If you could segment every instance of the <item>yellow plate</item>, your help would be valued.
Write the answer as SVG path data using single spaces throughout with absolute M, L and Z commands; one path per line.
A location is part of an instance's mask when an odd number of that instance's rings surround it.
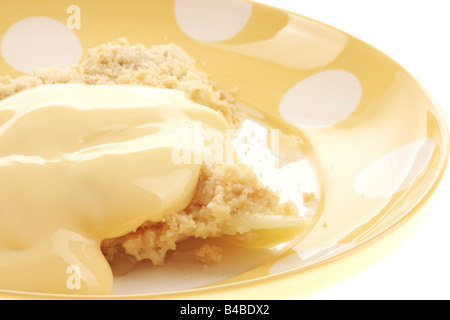
M 354 273 L 389 252 L 411 232 L 420 220 L 420 215 L 442 176 L 448 160 L 448 130 L 439 108 L 426 91 L 411 75 L 388 57 L 360 40 L 333 28 L 295 14 L 252 2 L 237 0 L 186 0 L 120 1 L 78 0 L 75 6 L 71 1 L 33 0 L 17 0 L 14 5 L 4 2 L 0 3 L 0 12 L 5 13 L 0 22 L 0 69 L 2 75 L 18 76 L 37 67 L 53 66 L 63 68 L 77 63 L 88 48 L 125 36 L 131 44 L 142 43 L 148 46 L 172 42 L 181 46 L 198 61 L 198 66 L 223 88 L 238 88 L 237 97 L 240 103 L 249 106 L 259 118 L 273 127 L 301 135 L 307 142 L 307 157 L 319 176 L 319 194 L 317 214 L 313 224 L 296 244 L 275 257 L 221 279 L 206 271 L 184 286 L 174 286 L 174 280 L 166 279 L 157 285 L 143 285 L 137 276 L 123 286 L 123 293 L 138 287 L 133 295 L 117 294 L 111 298 L 195 299 L 282 298 L 306 295 L 330 285 Z M 0 298 L 74 298 L 78 296 L 59 296 L 6 292 L 0 292 Z M 176 282 L 189 280 L 181 276 Z

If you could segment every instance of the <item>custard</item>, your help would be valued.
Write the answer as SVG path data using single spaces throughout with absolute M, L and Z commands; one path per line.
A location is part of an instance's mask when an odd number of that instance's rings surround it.
M 122 86 L 50 85 L 20 93 L 0 102 L 0 110 L 11 115 L 0 127 L 0 205 L 0 285 L 4 289 L 68 292 L 65 279 L 70 266 L 76 266 L 80 276 L 80 292 L 104 293 L 110 290 L 112 283 L 109 268 L 102 257 L 100 242 L 104 239 L 120 236 L 139 227 L 144 221 L 159 221 L 167 213 L 180 211 L 187 207 L 193 197 L 199 176 L 200 164 L 175 164 L 171 158 L 176 142 L 173 138 L 174 132 L 182 128 L 189 130 L 189 124 L 196 120 L 201 121 L 205 126 L 225 130 L 228 124 L 219 114 L 186 98 L 183 92 L 172 90 Z

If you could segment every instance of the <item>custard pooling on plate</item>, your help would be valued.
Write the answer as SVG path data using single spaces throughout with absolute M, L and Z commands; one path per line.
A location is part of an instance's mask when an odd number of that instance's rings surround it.
M 102 239 L 120 236 L 135 229 L 145 221 L 159 221 L 165 213 L 183 210 L 193 198 L 201 164 L 174 163 L 171 158 L 175 142 L 172 135 L 179 129 L 189 130 L 191 121 L 201 121 L 207 127 L 225 130 L 228 126 L 223 117 L 213 110 L 190 101 L 182 91 L 132 86 L 45 85 L 13 96 L 0 102 L 0 177 L 0 289 L 61 293 L 83 293 L 100 294 L 109 293 L 112 287 L 111 270 L 100 249 Z

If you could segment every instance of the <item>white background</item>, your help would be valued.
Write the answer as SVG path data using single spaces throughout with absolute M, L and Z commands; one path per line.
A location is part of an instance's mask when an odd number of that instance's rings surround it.
M 368 43 L 382 51 L 404 67 L 424 85 L 436 100 L 448 121 L 450 122 L 450 20 L 448 16 L 448 0 L 379 0 L 375 1 L 347 0 L 257 0 L 260 2 L 292 11 L 340 29 Z M 446 299 L 450 299 L 450 169 L 448 169 L 434 197 L 432 209 L 419 229 L 391 254 L 345 281 L 308 298 L 313 299 Z

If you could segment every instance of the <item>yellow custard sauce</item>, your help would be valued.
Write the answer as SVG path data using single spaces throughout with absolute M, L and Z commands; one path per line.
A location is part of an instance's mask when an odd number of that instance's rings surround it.
M 172 160 L 172 151 L 177 142 L 173 137 L 177 130 L 192 130 L 192 121 L 201 121 L 206 128 L 227 130 L 227 121 L 214 110 L 190 101 L 182 91 L 134 86 L 110 85 L 42 85 L 41 86 L 12 96 L 0 102 L 0 289 L 47 293 L 90 294 L 109 294 L 112 288 L 113 277 L 110 267 L 101 252 L 100 245 L 103 239 L 120 236 L 134 230 L 145 221 L 159 221 L 166 213 L 183 210 L 192 199 L 199 176 L 200 164 L 176 163 Z

